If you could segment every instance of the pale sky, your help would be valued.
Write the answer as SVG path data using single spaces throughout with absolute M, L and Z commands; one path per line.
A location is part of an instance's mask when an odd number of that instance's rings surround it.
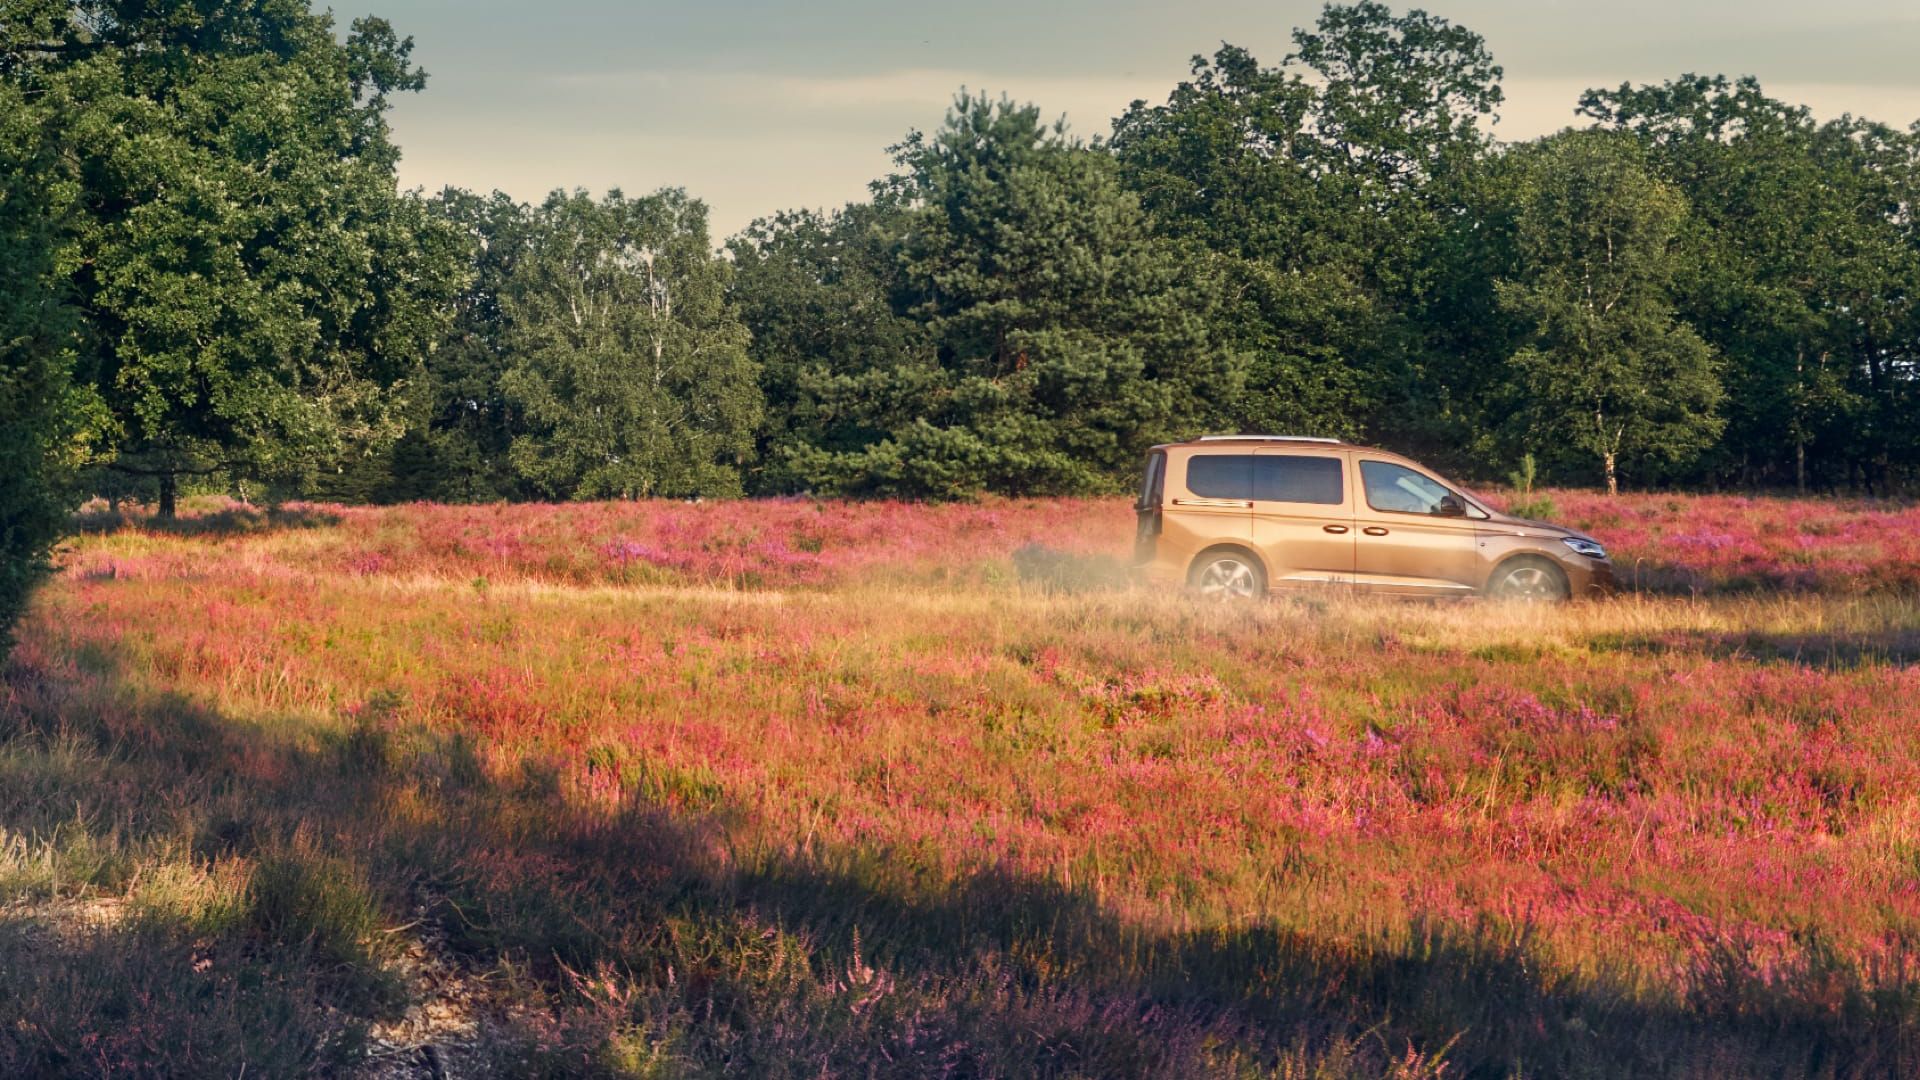
M 1133 98 L 1162 102 L 1196 53 L 1212 53 L 1224 39 L 1275 66 L 1291 50 L 1290 29 L 1312 23 L 1321 6 L 1312 0 L 1145 2 L 1138 0 L 986 0 L 928 5 L 880 0 L 711 0 L 707 4 L 568 0 L 362 0 L 416 41 L 415 59 L 432 74 L 424 94 L 401 95 L 393 115 L 402 185 L 434 189 L 449 184 L 536 200 L 555 187 L 622 188 L 631 194 L 677 185 L 709 203 L 716 242 L 755 219 L 782 208 L 836 206 L 864 196 L 866 183 L 889 168 L 885 149 L 912 128 L 935 128 L 960 86 L 1039 104 L 1050 118 L 1064 113 L 1077 135 L 1103 134 Z M 1920 118 L 1920 3 L 1885 0 L 1654 2 L 1650 0 L 1434 0 L 1426 9 L 1482 33 L 1506 74 L 1499 137 L 1520 140 L 1572 124 L 1575 99 L 1586 87 L 1662 80 L 1686 72 L 1756 75 L 1768 93 L 1831 117 L 1847 111 L 1904 127 Z M 362 10 L 340 7 L 342 23 Z

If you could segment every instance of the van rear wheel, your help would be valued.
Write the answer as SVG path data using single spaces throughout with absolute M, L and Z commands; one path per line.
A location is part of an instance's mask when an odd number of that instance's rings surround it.
M 1255 599 L 1265 593 L 1266 585 L 1262 569 L 1248 556 L 1235 552 L 1220 552 L 1202 558 L 1194 567 L 1189 579 L 1189 588 L 1201 598 L 1225 602 Z
M 1511 602 L 1541 604 L 1554 604 L 1569 600 L 1570 590 L 1566 577 L 1559 569 L 1541 561 L 1528 559 L 1514 562 L 1500 569 L 1487 587 L 1487 595 L 1494 599 Z

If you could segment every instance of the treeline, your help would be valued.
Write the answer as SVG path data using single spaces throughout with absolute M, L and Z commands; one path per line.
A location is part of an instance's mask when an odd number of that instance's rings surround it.
M 357 19 L 344 34 L 303 0 L 0 0 L 0 527 L 10 551 L 43 552 L 79 492 L 174 502 L 182 486 L 376 500 L 574 499 L 806 492 L 934 497 L 1110 491 L 1126 487 L 1147 444 L 1209 431 L 1264 431 L 1357 437 L 1411 451 L 1468 477 L 1497 476 L 1528 453 L 1558 482 L 1900 492 L 1919 477 L 1920 132 L 1849 117 L 1823 123 L 1749 81 L 1697 76 L 1588 92 L 1577 104 L 1586 126 L 1517 145 L 1492 139 L 1502 74 L 1479 36 L 1440 17 L 1367 3 L 1331 6 L 1272 64 L 1225 45 L 1159 102 L 1136 102 L 1097 139 L 1073 139 L 1038 107 L 962 94 L 941 129 L 906 134 L 868 199 L 834 211 L 777 213 L 716 247 L 701 203 L 676 189 L 640 197 L 558 192 L 537 206 L 454 190 L 430 196 L 397 191 L 388 97 L 424 88 L 410 42 L 379 18 Z
M 449 190 L 425 204 L 479 253 L 395 450 L 331 478 L 331 494 L 380 499 L 561 498 L 806 492 L 931 497 L 1109 491 L 1128 482 L 1146 444 L 1207 431 L 1275 431 L 1363 438 L 1410 450 L 1470 477 L 1497 476 L 1528 453 L 1558 482 L 1895 492 L 1912 486 L 1920 463 L 1920 234 L 1910 210 L 1920 179 L 1920 134 L 1852 118 L 1823 123 L 1745 80 L 1684 76 L 1664 84 L 1589 91 L 1577 105 L 1589 126 L 1510 146 L 1487 135 L 1501 100 L 1500 71 L 1478 36 L 1435 16 L 1365 4 L 1329 7 L 1275 67 L 1226 45 L 1159 103 L 1138 102 L 1093 142 L 1072 140 L 1037 107 L 962 95 L 939 131 L 908 134 L 868 200 L 831 212 L 787 212 L 756 222 L 712 257 L 698 204 L 672 190 L 640 199 L 557 194 L 539 207 Z

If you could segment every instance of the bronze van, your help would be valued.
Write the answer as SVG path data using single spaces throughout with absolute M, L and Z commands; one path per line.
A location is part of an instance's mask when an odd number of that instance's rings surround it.
M 1153 447 L 1147 458 L 1137 511 L 1136 562 L 1149 581 L 1187 587 L 1204 596 L 1226 599 L 1259 597 L 1273 590 L 1329 586 L 1403 595 L 1474 596 L 1549 603 L 1610 590 L 1614 578 L 1611 563 L 1598 540 L 1568 528 L 1500 513 L 1409 458 L 1336 440 L 1285 436 L 1208 436 L 1194 441 Z

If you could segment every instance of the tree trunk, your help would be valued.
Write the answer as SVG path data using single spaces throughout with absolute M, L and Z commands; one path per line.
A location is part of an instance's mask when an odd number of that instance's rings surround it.
M 1608 452 L 1603 455 L 1608 496 L 1614 496 L 1618 494 L 1618 484 L 1616 470 L 1616 458 L 1614 453 Z
M 171 473 L 163 473 L 158 477 L 159 493 L 157 515 L 161 520 L 172 521 L 176 518 L 177 490 L 177 477 Z
M 1793 433 L 1795 446 L 1796 484 L 1797 494 L 1804 496 L 1807 490 L 1806 479 L 1806 441 L 1803 411 L 1804 397 L 1804 347 L 1796 349 L 1795 378 L 1793 404 Z

